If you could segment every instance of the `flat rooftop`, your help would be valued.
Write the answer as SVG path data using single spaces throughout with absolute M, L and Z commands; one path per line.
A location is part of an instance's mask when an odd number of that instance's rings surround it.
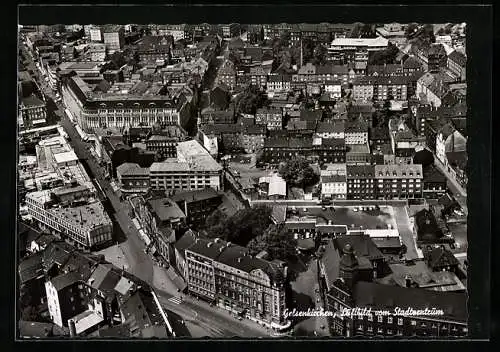
M 73 150 L 70 151 L 61 153 L 54 154 L 54 157 L 57 164 L 65 163 L 70 162 L 76 161 L 79 159 Z
M 286 221 L 299 221 L 308 218 L 312 220 L 316 219 L 316 224 L 328 224 L 328 221 L 331 221 L 332 225 L 345 225 L 349 230 L 358 229 L 366 230 L 367 229 L 388 229 L 388 224 L 390 224 L 392 228 L 397 228 L 393 214 L 393 210 L 391 206 L 384 206 L 379 208 L 381 210 L 361 211 L 355 212 L 351 207 L 335 207 L 333 212 L 330 207 L 323 211 L 321 208 L 308 208 L 306 212 L 300 207 L 296 207 L 296 215 L 288 216 Z

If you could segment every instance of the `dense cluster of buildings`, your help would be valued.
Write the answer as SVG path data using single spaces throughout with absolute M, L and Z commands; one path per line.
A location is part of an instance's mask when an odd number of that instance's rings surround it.
M 35 61 L 37 71 L 79 133 L 119 197 L 132 205 L 130 215 L 146 247 L 146 251 L 175 273 L 179 289 L 225 310 L 278 331 L 289 329 L 291 322 L 285 317 L 288 301 L 288 264 L 269 257 L 265 251 L 253 256 L 247 248 L 223 240 L 204 238 L 205 220 L 217 210 L 228 213 L 227 188 L 239 201 L 251 199 L 286 201 L 292 189 L 275 169 L 292 158 L 302 158 L 313 164 L 320 183 L 293 198 L 322 201 L 370 200 L 376 201 L 427 199 L 434 204 L 415 214 L 416 243 L 424 253 L 413 269 L 401 260 L 407 248 L 395 226 L 370 228 L 361 223 L 350 223 L 339 208 L 331 221 L 285 205 L 273 205 L 271 221 L 284 229 L 304 253 L 317 248 L 319 292 L 324 310 L 338 313 L 355 308 L 382 311 L 413 309 L 432 313 L 334 316 L 328 318 L 330 334 L 346 336 L 462 336 L 467 335 L 465 286 L 458 262 L 446 246 L 454 241 L 443 219 L 453 206 L 447 200 L 447 176 L 467 189 L 467 152 L 466 57 L 460 31 L 449 36 L 437 36 L 433 44 L 408 39 L 403 25 L 392 23 L 375 29 L 375 36 L 362 38 L 356 25 L 302 24 L 227 25 L 94 25 L 39 28 L 22 32 L 23 51 L 18 82 L 18 121 L 21 145 L 32 152 L 19 160 L 21 218 L 48 232 L 27 244 L 19 268 L 22 289 L 30 293 L 31 305 L 47 305 L 48 317 L 63 335 L 78 336 L 175 337 L 175 332 L 150 285 L 88 253 L 115 242 L 112 222 L 100 200 L 100 194 L 74 152 L 62 127 L 53 124 L 42 93 L 23 66 L 28 56 Z M 234 154 L 251 154 L 257 171 L 271 168 L 255 179 L 241 177 L 227 162 Z
M 96 189 L 90 178 L 60 128 L 55 128 L 53 133 L 40 141 L 36 146 L 36 160 L 31 164 L 21 168 L 20 173 L 20 181 L 24 190 L 21 204 L 27 208 L 27 215 L 39 223 L 40 227 L 69 241 L 80 248 L 98 248 L 113 242 L 113 225 L 100 200 Z
M 59 241 L 49 235 L 41 235 L 29 243 L 29 255 L 19 262 L 19 280 L 20 290 L 29 294 L 31 306 L 46 305 L 48 312 L 48 318 L 59 330 L 63 336 L 76 337 L 89 337 L 110 338 L 114 337 L 147 338 L 162 338 L 175 337 L 175 332 L 154 291 L 147 283 L 105 261 L 103 256 L 83 253 L 67 243 Z M 32 335 L 26 337 L 43 337 L 43 329 L 33 328 Z M 41 323 L 26 322 L 36 326 Z M 46 244 L 39 248 L 42 243 Z

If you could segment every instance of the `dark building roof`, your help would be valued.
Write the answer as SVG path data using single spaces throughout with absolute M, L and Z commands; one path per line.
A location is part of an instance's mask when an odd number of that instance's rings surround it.
M 369 179 L 374 178 L 375 172 L 375 166 L 373 165 L 348 165 L 346 166 L 347 176 L 349 178 L 365 178 Z
M 176 203 L 167 198 L 160 198 L 158 199 L 152 199 L 148 200 L 148 204 L 157 217 L 161 221 L 166 221 L 185 217 L 185 215 Z
M 248 47 L 246 48 L 245 49 L 245 56 L 249 56 L 252 58 L 252 62 L 258 62 L 262 60 L 263 53 L 263 49 L 259 47 Z
M 262 125 L 247 125 L 249 126 L 245 126 L 244 130 L 246 134 L 251 134 L 256 135 L 254 134 L 260 135 L 264 135 L 266 132 L 266 126 Z
M 127 325 L 123 324 L 119 324 L 121 325 L 109 326 L 108 326 L 98 330 L 98 336 L 102 338 L 120 338 L 122 339 L 126 337 L 130 337 L 131 335 L 130 329 Z
M 376 74 L 383 75 L 387 75 L 394 74 L 398 73 L 402 71 L 402 66 L 398 64 L 388 64 L 386 65 L 368 65 L 367 68 L 367 74 L 370 75 Z
M 425 253 L 424 255 L 426 259 L 428 266 L 433 269 L 439 269 L 444 266 L 450 266 L 450 267 L 459 265 L 459 262 L 452 252 L 448 250 L 441 247 L 437 247 Z
M 48 323 L 29 321 L 20 320 L 18 325 L 19 329 L 19 334 L 21 338 L 45 338 L 53 336 L 64 336 L 69 334 L 66 328 L 62 328 L 52 323 Z
M 22 100 L 21 101 L 24 106 L 28 108 L 34 107 L 45 106 L 45 103 L 43 102 L 39 99 L 33 94 L 29 96 L 22 98 Z
M 359 235 L 349 234 L 351 235 L 345 235 L 337 236 L 334 241 L 337 249 L 342 250 L 348 245 L 350 245 L 354 251 L 354 254 L 358 257 L 367 257 L 370 261 L 384 258 L 383 254 L 380 251 L 370 237 L 371 236 L 361 234 Z
M 82 276 L 79 273 L 75 272 L 68 272 L 68 273 L 57 276 L 51 280 L 52 283 L 56 290 L 58 291 L 74 284 L 82 280 Z
M 301 120 L 310 121 L 320 121 L 322 117 L 322 110 L 314 110 L 316 111 L 306 110 L 305 109 L 300 111 L 300 118 Z
M 354 79 L 353 84 L 354 85 L 406 85 L 410 82 L 410 78 L 407 76 L 359 76 Z
M 204 188 L 206 189 L 188 191 L 177 193 L 169 198 L 176 203 L 178 202 L 186 201 L 187 203 L 215 198 L 219 198 L 222 196 L 212 188 Z
M 273 138 L 266 138 L 264 141 L 264 147 L 288 148 L 299 148 L 297 149 L 306 148 L 312 148 L 312 140 L 309 138 L 290 138 L 277 137 Z
M 198 238 L 195 242 L 188 250 L 204 256 L 211 259 L 216 260 L 220 254 L 227 245 L 221 241 L 217 242 L 205 239 Z
M 427 209 L 423 209 L 415 214 L 415 222 L 417 226 L 417 236 L 420 241 L 431 241 L 439 238 L 443 236 L 443 233 L 441 229 L 438 225 L 435 217 L 433 213 Z
M 457 167 L 462 170 L 465 170 L 467 165 L 467 152 L 465 151 L 459 151 L 455 152 L 446 152 L 446 157 L 448 161 L 449 164 L 453 167 Z
M 444 183 L 448 182 L 446 177 L 438 168 L 431 164 L 424 168 L 423 173 L 423 179 L 424 183 Z
M 318 122 L 316 126 L 316 133 L 343 133 L 345 130 L 345 122 L 343 121 L 336 120 L 332 122 Z
M 466 62 L 467 60 L 465 55 L 455 50 L 448 56 L 448 59 L 458 64 L 463 67 L 465 67 L 466 66 Z
M 339 138 L 324 138 L 323 137 L 321 146 L 316 147 L 319 149 L 321 149 L 325 147 L 339 147 L 343 149 L 347 148 L 346 147 L 345 143 L 345 139 Z
M 411 56 L 406 60 L 404 61 L 403 66 L 404 69 L 413 69 L 417 70 L 422 68 L 422 65 L 420 61 L 416 58 L 412 56 Z
M 345 128 L 345 132 L 348 133 L 367 132 L 368 132 L 369 127 L 368 123 L 367 123 L 363 121 L 346 121 Z
M 40 251 L 28 257 L 23 259 L 19 262 L 18 269 L 19 276 L 21 285 L 28 281 L 34 279 L 43 274 L 43 255 Z
M 435 317 L 438 319 L 449 319 L 463 323 L 467 323 L 467 297 L 466 293 L 433 291 L 419 288 L 410 288 L 359 281 L 354 287 L 353 292 L 353 298 L 356 306 L 361 308 L 368 307 L 377 310 L 387 310 L 391 311 L 398 307 L 402 309 L 411 308 L 415 310 L 434 309 L 443 310 L 444 315 Z
M 196 237 L 192 231 L 187 231 L 174 245 L 177 250 L 183 255 L 184 255 L 184 251 L 192 246 L 193 246 L 196 241 Z
M 241 133 L 243 129 L 241 125 L 237 124 L 219 123 L 217 124 L 207 124 L 201 127 L 200 129 L 206 134 L 213 134 L 217 135 L 226 134 L 237 134 Z
M 369 139 L 372 140 L 390 140 L 389 129 L 387 126 L 385 127 L 378 127 L 370 128 L 369 131 Z

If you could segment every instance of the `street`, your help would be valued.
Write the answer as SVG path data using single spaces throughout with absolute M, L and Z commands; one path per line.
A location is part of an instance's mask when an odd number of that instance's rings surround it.
M 393 215 L 396 222 L 400 237 L 407 250 L 405 257 L 408 260 L 414 260 L 419 258 L 417 251 L 416 244 L 413 231 L 410 226 L 408 213 L 406 207 L 393 207 Z
M 462 209 L 467 216 L 468 212 L 467 203 L 467 193 L 463 188 L 456 180 L 448 171 L 447 169 L 436 156 L 437 155 L 433 154 L 434 158 L 434 165 L 446 176 L 447 180 L 447 186 Z

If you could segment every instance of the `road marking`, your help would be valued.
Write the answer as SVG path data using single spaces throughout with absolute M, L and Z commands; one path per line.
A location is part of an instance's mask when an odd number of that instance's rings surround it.
M 182 303 L 182 300 L 179 298 L 174 296 L 174 297 L 169 298 L 168 301 L 173 303 L 178 304 Z

